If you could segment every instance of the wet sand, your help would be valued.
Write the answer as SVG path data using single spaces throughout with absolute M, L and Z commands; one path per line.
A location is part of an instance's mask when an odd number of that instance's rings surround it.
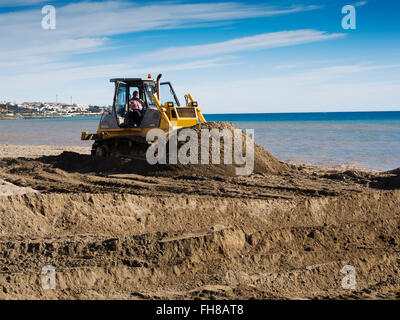
M 90 148 L 72 147 L 0 145 L 0 249 L 3 254 L 0 258 L 0 299 L 159 299 L 304 299 L 341 299 L 400 298 L 400 279 L 398 272 L 400 257 L 400 170 L 386 172 L 349 168 L 337 168 L 284 164 L 265 153 L 259 152 L 260 170 L 248 177 L 221 175 L 219 169 L 190 174 L 190 170 L 153 171 L 146 174 L 133 160 L 117 158 L 106 159 L 89 157 Z M 48 264 L 54 265 L 57 273 L 57 290 L 43 290 L 40 285 L 41 268 Z M 341 287 L 343 276 L 341 271 L 344 265 L 354 265 L 357 278 L 356 290 L 346 290 Z

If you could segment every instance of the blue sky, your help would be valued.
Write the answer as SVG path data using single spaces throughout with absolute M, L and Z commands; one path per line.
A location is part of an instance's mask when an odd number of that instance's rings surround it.
M 141 1 L 84 1 L 0 0 L 0 42 L 2 46 L 0 53 L 0 100 L 22 101 L 54 101 L 57 93 L 60 101 L 69 102 L 72 95 L 74 102 L 107 105 L 112 102 L 113 86 L 107 81 L 114 76 L 145 77 L 149 74 L 163 73 L 163 78 L 171 81 L 181 98 L 184 93 L 191 92 L 199 102 L 205 113 L 345 111 L 378 110 L 400 110 L 400 2 L 381 0 L 353 1 L 323 1 L 319 0 L 287 1 Z M 56 30 L 41 29 L 42 6 L 52 4 L 56 9 Z M 357 29 L 345 31 L 341 25 L 343 5 L 355 5 Z

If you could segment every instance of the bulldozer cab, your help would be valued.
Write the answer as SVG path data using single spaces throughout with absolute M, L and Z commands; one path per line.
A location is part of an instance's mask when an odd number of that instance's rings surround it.
M 100 122 L 99 129 L 116 129 L 129 128 L 133 127 L 129 120 L 129 103 L 133 97 L 134 90 L 139 92 L 138 98 L 142 100 L 141 120 L 137 127 L 144 128 L 154 128 L 159 126 L 160 118 L 159 112 L 152 98 L 152 94 L 156 93 L 156 85 L 153 79 L 129 78 L 119 78 L 115 79 L 111 79 L 110 82 L 114 82 L 115 86 L 114 96 L 112 108 L 109 112 L 104 113 Z
M 141 120 L 137 127 L 145 128 L 154 127 L 158 127 L 160 119 L 160 115 L 154 102 L 152 96 L 156 91 L 156 86 L 154 81 L 150 79 L 131 78 L 127 79 L 112 79 L 110 81 L 115 83 L 115 91 L 111 117 L 115 119 L 116 125 L 120 128 L 126 128 L 133 127 L 129 120 L 129 104 L 134 97 L 134 92 L 138 91 L 138 97 L 141 101 L 142 108 L 141 112 Z M 109 127 L 114 120 L 109 118 L 110 122 L 104 124 Z
M 133 97 L 135 91 L 138 91 L 138 98 L 142 101 L 141 120 L 139 124 L 134 127 L 143 128 L 152 128 L 159 127 L 160 119 L 160 113 L 153 98 L 153 94 L 158 94 L 157 85 L 155 81 L 151 79 L 131 78 L 118 78 L 109 80 L 115 83 L 115 90 L 112 111 L 101 118 L 100 129 L 108 129 L 129 128 L 133 127 L 129 117 L 129 104 Z M 178 98 L 170 82 L 161 82 L 159 88 L 159 96 L 161 101 L 168 102 L 169 105 L 176 107 L 180 107 L 181 106 Z

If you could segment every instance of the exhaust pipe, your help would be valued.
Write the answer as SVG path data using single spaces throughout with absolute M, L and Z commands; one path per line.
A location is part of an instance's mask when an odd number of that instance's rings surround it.
M 162 76 L 162 74 L 159 74 L 157 77 L 156 81 L 157 93 L 157 97 L 159 101 L 160 99 L 160 80 Z

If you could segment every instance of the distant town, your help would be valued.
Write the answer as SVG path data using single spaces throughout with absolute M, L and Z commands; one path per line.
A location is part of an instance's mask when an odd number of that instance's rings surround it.
M 0 101 L 0 119 L 14 119 L 29 118 L 52 117 L 61 117 L 84 116 L 95 116 L 100 115 L 107 109 L 111 106 L 99 106 L 83 104 L 68 104 L 56 102 L 25 102 L 21 104 L 5 101 Z

